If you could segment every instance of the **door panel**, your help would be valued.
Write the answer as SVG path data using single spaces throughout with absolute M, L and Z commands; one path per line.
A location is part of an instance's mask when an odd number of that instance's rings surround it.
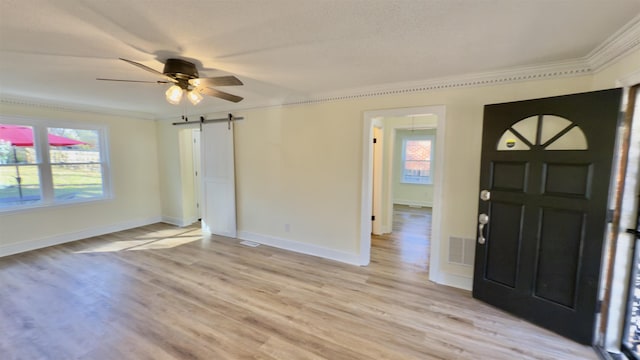
M 583 198 L 587 198 L 589 194 L 589 187 L 591 180 L 592 173 L 590 164 L 566 164 L 546 163 L 544 166 L 544 172 L 546 175 L 544 183 L 544 195 L 571 196 L 579 196 Z
M 522 206 L 519 204 L 503 203 L 494 201 L 491 205 L 489 216 L 491 223 L 491 228 L 487 230 L 492 241 L 487 244 L 487 255 L 488 261 L 486 269 L 486 279 L 494 281 L 513 288 L 516 284 L 517 268 L 517 260 L 520 247 L 522 226 L 521 222 L 522 216 Z
M 203 126 L 201 138 L 203 165 L 202 173 L 203 181 L 203 208 L 202 227 L 205 232 L 230 237 L 236 237 L 235 172 L 234 158 L 233 125 L 225 122 L 220 123 L 208 123 Z
M 490 195 L 479 202 L 479 214 L 488 214 L 488 222 L 478 234 L 474 275 L 473 296 L 523 318 L 585 344 L 592 343 L 603 241 L 605 235 L 607 206 L 611 169 L 622 89 L 600 91 L 485 106 L 481 162 L 480 189 L 489 191 Z
M 537 296 L 574 309 L 579 260 L 581 256 L 580 251 L 584 233 L 584 214 L 576 211 L 569 211 L 545 208 L 542 212 L 541 230 L 538 255 L 537 256 L 537 270 L 534 293 Z
M 507 191 L 512 191 L 523 192 L 526 187 L 527 170 L 528 164 L 524 162 L 494 162 L 492 168 L 492 188 Z

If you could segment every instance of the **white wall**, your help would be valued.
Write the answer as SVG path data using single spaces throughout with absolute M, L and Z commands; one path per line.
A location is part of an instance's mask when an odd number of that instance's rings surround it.
M 45 207 L 8 213 L 0 213 L 0 256 L 36 248 L 156 222 L 160 220 L 160 205 L 156 135 L 156 126 L 154 121 L 70 111 L 56 110 L 12 104 L 0 104 L 0 114 L 5 117 L 18 116 L 24 118 L 47 120 L 59 120 L 68 123 L 106 125 L 108 133 L 113 194 L 113 199 L 51 207 Z
M 419 135 L 429 135 L 434 137 L 434 145 L 433 150 L 435 154 L 435 140 L 436 130 L 398 130 L 396 133 L 396 138 L 394 142 L 393 157 L 394 159 L 393 164 L 392 175 L 393 183 L 392 181 L 393 204 L 413 205 L 429 207 L 433 206 L 433 184 L 410 184 L 402 182 L 402 149 L 403 139 L 407 137 Z

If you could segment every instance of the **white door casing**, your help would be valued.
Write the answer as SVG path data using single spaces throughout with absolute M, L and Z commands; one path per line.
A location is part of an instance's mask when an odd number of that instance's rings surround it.
M 372 233 L 376 235 L 383 235 L 382 226 L 383 219 L 382 214 L 382 185 L 383 163 L 383 155 L 384 151 L 383 140 L 383 127 L 380 120 L 378 125 L 374 121 L 374 129 L 373 127 L 375 143 L 373 145 L 373 167 L 372 190 L 372 214 L 374 219 L 372 222 Z
M 369 265 L 371 252 L 371 233 L 372 225 L 370 216 L 373 205 L 373 144 L 374 126 L 378 119 L 386 117 L 401 117 L 431 114 L 437 116 L 437 124 L 436 147 L 433 185 L 434 191 L 431 239 L 431 249 L 429 269 L 429 278 L 435 282 L 463 288 L 470 289 L 471 279 L 453 276 L 440 270 L 441 218 L 444 207 L 442 199 L 443 187 L 443 172 L 445 137 L 445 117 L 446 109 L 444 105 L 430 106 L 392 109 L 365 111 L 363 115 L 363 140 L 361 212 L 359 265 Z M 388 141 L 393 142 L 392 136 L 387 136 Z

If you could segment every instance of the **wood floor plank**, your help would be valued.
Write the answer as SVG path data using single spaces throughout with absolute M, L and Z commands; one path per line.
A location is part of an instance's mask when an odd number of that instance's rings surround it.
M 343 359 L 504 359 L 549 360 L 598 359 L 593 350 L 523 321 L 472 298 L 469 292 L 432 283 L 428 280 L 430 210 L 398 206 L 394 210 L 394 234 L 372 237 L 371 264 L 364 268 L 262 246 L 255 248 L 240 245 L 238 240 L 214 236 L 203 236 L 197 226 L 178 228 L 164 224 L 155 224 L 0 259 L 0 359 L 242 359 L 263 360 L 286 359 L 338 360 Z

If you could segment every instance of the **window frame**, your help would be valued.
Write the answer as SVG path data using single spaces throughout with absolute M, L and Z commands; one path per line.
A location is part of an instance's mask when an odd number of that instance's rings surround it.
M 40 208 L 59 207 L 83 203 L 107 201 L 113 198 L 111 167 L 110 163 L 109 136 L 107 125 L 91 123 L 82 123 L 70 121 L 51 119 L 45 119 L 32 117 L 0 115 L 0 124 L 28 126 L 33 128 L 34 142 L 34 149 L 36 156 L 36 162 L 28 165 L 38 166 L 41 200 L 16 205 L 0 206 L 0 214 L 7 214 L 32 210 Z M 54 195 L 54 188 L 52 172 L 52 164 L 50 158 L 50 148 L 47 140 L 49 128 L 63 128 L 98 131 L 100 162 L 95 164 L 100 165 L 102 173 L 102 182 L 103 194 L 99 197 L 72 199 L 56 199 Z
M 408 135 L 402 136 L 401 159 L 401 164 L 400 183 L 404 184 L 421 185 L 433 185 L 434 170 L 433 163 L 434 163 L 435 141 L 435 135 L 429 134 L 422 134 L 420 135 Z M 431 144 L 431 149 L 428 160 L 430 165 L 429 169 L 429 175 L 424 177 L 424 181 L 418 181 L 411 179 L 407 179 L 405 173 L 406 165 L 406 149 L 407 141 L 414 141 L 416 140 L 425 141 L 429 141 Z

